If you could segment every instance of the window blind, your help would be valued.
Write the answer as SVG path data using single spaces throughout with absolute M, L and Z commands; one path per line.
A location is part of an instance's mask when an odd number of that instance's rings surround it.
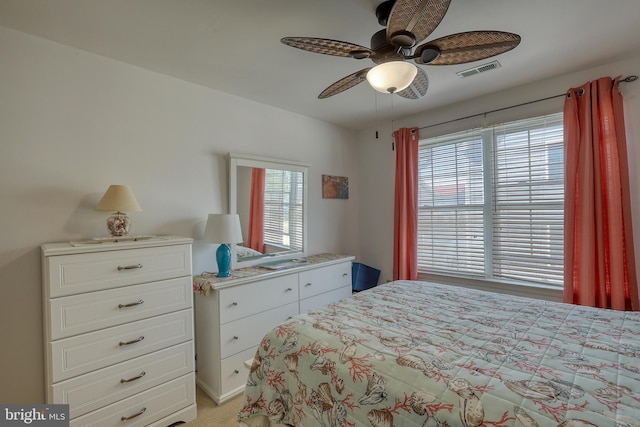
M 493 260 L 494 276 L 508 279 L 529 280 L 534 276 L 536 282 L 559 286 L 563 283 L 564 213 L 564 167 L 562 114 L 513 123 L 496 127 L 494 144 L 495 170 L 494 179 L 495 197 L 493 221 Z
M 418 265 L 432 272 L 451 272 L 477 276 L 483 274 L 485 266 L 484 253 L 483 219 L 484 187 L 482 140 L 478 132 L 471 131 L 431 140 L 419 150 L 419 161 Z
M 265 176 L 265 200 L 264 233 L 265 244 L 289 248 L 293 250 L 303 250 L 302 238 L 303 228 L 303 180 L 302 173 L 283 170 L 266 169 Z
M 487 129 L 479 129 L 423 140 L 419 149 L 418 240 L 418 272 L 512 281 L 522 281 L 562 286 L 563 276 L 563 217 L 564 173 L 562 112 L 554 115 L 504 124 Z

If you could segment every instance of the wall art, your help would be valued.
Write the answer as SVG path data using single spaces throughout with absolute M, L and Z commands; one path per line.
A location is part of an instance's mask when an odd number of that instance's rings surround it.
M 348 199 L 349 194 L 349 190 L 348 177 L 342 177 L 322 174 L 322 197 L 325 198 L 344 199 Z

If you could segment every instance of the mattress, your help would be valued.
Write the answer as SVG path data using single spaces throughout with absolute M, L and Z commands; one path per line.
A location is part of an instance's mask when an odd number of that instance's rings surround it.
M 238 420 L 251 424 L 268 417 L 272 425 L 285 424 L 293 426 L 396 426 L 529 427 L 640 426 L 640 313 L 614 311 L 524 298 L 418 281 L 397 281 L 382 285 L 336 303 L 291 319 L 266 335 L 257 351 L 249 373 Z

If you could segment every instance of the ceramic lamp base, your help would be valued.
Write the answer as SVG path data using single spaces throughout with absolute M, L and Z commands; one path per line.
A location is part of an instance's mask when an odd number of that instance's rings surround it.
M 129 233 L 131 222 L 126 213 L 116 212 L 107 218 L 107 227 L 111 235 L 111 236 L 118 237 L 126 236 Z
M 216 259 L 218 267 L 218 272 L 216 277 L 229 277 L 230 275 L 231 252 L 230 248 L 228 244 L 220 244 L 216 252 Z

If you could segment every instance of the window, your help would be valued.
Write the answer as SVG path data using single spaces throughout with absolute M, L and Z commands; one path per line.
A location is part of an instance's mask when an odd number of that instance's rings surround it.
M 561 288 L 563 283 L 564 162 L 562 113 L 422 140 L 419 151 L 418 240 L 418 272 L 507 282 L 523 282 L 549 285 Z
M 285 248 L 293 250 L 303 250 L 303 174 L 299 172 L 271 169 L 265 169 L 265 196 L 264 237 L 265 244 L 281 248 Z

